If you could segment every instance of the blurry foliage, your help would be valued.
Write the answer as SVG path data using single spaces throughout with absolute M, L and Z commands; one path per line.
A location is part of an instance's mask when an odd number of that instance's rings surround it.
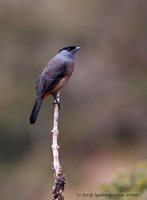
M 28 151 L 29 153 L 31 143 L 31 139 L 29 135 L 28 130 L 23 129 L 23 131 L 17 128 L 17 129 L 12 128 L 14 129 L 11 130 L 11 134 L 8 134 L 8 130 L 10 129 L 0 127 L 3 132 L 2 133 L 0 136 L 0 161 L 2 162 L 1 164 L 6 162 L 7 164 L 13 161 L 17 161 L 19 159 L 17 158 L 22 158 Z M 20 133 L 21 131 L 21 134 L 18 133 Z
M 129 199 L 130 200 L 138 199 L 146 200 L 147 198 L 147 164 L 146 162 L 143 162 L 139 163 L 137 167 L 136 167 L 130 172 L 118 175 L 111 183 L 106 184 L 102 186 L 101 185 L 102 191 L 110 193 L 115 193 L 119 194 L 124 193 L 124 196 L 130 193 L 130 195 L 125 198 Z M 125 197 L 119 196 L 112 196 L 110 195 L 107 199 L 113 199 L 117 200 L 124 199 Z M 136 197 L 135 195 L 136 193 Z M 132 194 L 132 197 L 131 195 Z
M 51 97 L 43 103 L 37 122 L 34 126 L 30 126 L 28 121 L 35 96 L 35 81 L 37 76 L 51 57 L 55 55 L 58 49 L 71 44 L 81 46 L 81 51 L 77 54 L 76 59 L 75 71 L 69 82 L 63 90 L 61 94 L 61 104 L 59 129 L 60 131 L 59 144 L 61 147 L 61 158 L 65 164 L 65 168 L 70 181 L 71 182 L 86 184 L 85 178 L 91 187 L 94 177 L 91 177 L 91 172 L 95 163 L 96 173 L 102 174 L 101 182 L 111 166 L 113 172 L 113 164 L 119 162 L 125 158 L 126 162 L 130 162 L 134 159 L 146 159 L 147 141 L 147 66 L 146 52 L 147 48 L 147 28 L 146 24 L 147 14 L 146 10 L 147 6 L 147 1 L 143 0 L 126 0 L 122 1 L 114 0 L 61 0 L 46 0 L 42 1 L 38 0 L 1 0 L 0 7 L 0 89 L 1 93 L 0 98 L 0 163 L 3 169 L 8 168 L 10 169 L 4 173 L 0 170 L 3 174 L 3 178 L 0 182 L 2 187 L 0 189 L 1 199 L 32 199 L 45 199 L 43 190 L 48 180 L 48 156 L 51 163 L 51 158 L 50 154 L 51 136 L 48 131 L 52 129 L 52 113 L 53 109 Z M 109 164 L 105 164 L 99 165 L 100 160 L 104 160 L 109 157 Z M 88 168 L 83 179 L 81 174 L 87 166 Z M 116 158 L 112 156 L 113 152 L 117 153 L 118 157 Z M 47 200 L 48 198 L 48 187 L 47 189 Z M 89 183 L 89 177 L 92 179 Z M 71 195 L 69 199 L 73 199 Z

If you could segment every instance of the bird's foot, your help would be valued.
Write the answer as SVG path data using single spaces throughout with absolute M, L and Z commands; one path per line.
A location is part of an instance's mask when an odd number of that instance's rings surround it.
M 60 102 L 59 102 L 55 100 L 53 103 L 53 105 L 57 104 L 59 109 L 60 109 Z
M 54 100 L 55 99 L 53 103 L 53 105 L 57 104 L 59 109 L 60 109 L 60 104 L 59 97 L 58 96 L 54 96 Z

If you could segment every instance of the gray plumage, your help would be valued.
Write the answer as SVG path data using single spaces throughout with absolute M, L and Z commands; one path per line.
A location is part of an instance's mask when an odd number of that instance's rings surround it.
M 74 69 L 74 56 L 76 52 L 76 51 L 80 49 L 80 47 L 70 46 L 68 47 L 66 47 L 60 50 L 56 56 L 49 61 L 42 72 L 39 76 L 36 83 L 36 99 L 33 108 L 30 118 L 30 122 L 31 124 L 35 123 L 37 117 L 42 103 L 42 100 L 47 96 L 51 94 L 52 94 L 55 99 L 56 97 L 57 92 L 61 90 L 64 86 L 70 77 Z

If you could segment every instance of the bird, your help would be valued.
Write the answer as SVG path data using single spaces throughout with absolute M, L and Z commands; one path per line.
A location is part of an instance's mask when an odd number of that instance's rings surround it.
M 42 104 L 42 102 L 47 96 L 52 95 L 54 98 L 60 109 L 60 104 L 57 97 L 57 93 L 62 89 L 69 79 L 73 72 L 74 68 L 74 57 L 76 53 L 81 47 L 73 46 L 68 46 L 59 50 L 57 54 L 49 61 L 37 78 L 35 90 L 36 90 L 36 98 L 31 114 L 29 120 L 31 125 L 35 123 Z

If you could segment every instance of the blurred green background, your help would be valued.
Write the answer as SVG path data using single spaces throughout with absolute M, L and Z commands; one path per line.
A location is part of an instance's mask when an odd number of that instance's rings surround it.
M 54 0 L 35 1 L 31 0 L 0 0 L 0 89 L 1 93 L 0 98 L 0 187 L 1 200 L 38 200 L 51 198 L 53 181 L 52 170 L 51 134 L 53 113 L 52 96 L 43 103 L 36 125 L 31 126 L 28 120 L 35 98 L 35 93 L 34 89 L 37 76 L 51 57 L 55 55 L 60 48 L 69 45 L 82 46 L 75 59 L 76 64 L 74 73 L 69 82 L 63 90 L 61 96 L 60 125 L 60 132 L 59 139 L 61 164 L 67 177 L 67 182 L 65 192 L 65 199 L 78 199 L 77 192 L 82 191 L 97 191 L 102 183 L 108 182 L 121 170 L 130 168 L 140 160 L 146 160 L 147 142 L 147 63 L 146 55 L 147 49 L 147 0 L 126 0 L 122 1 L 114 0 L 64 0 L 60 1 Z

